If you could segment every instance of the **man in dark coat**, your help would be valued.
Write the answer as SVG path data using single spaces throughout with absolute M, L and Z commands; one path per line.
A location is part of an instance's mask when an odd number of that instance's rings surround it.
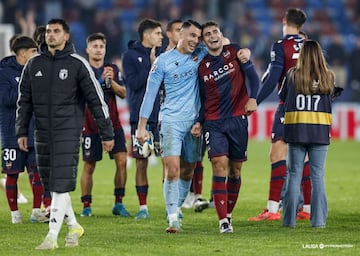
M 73 44 L 69 43 L 70 34 L 69 27 L 63 19 L 52 19 L 47 23 L 45 35 L 45 43 L 41 45 L 40 54 L 34 57 L 25 65 L 20 84 L 16 124 L 16 131 L 18 138 L 18 143 L 21 150 L 27 151 L 27 137 L 30 117 L 34 111 L 35 119 L 35 141 L 36 157 L 40 174 L 44 187 L 52 193 L 52 200 L 49 227 L 49 231 L 43 242 L 35 249 L 54 249 L 58 247 L 57 240 L 64 218 L 69 228 L 69 232 L 66 237 L 66 247 L 77 247 L 79 238 L 83 235 L 84 229 L 77 223 L 72 207 L 69 192 L 75 190 L 79 155 L 80 140 L 83 124 L 85 105 L 87 103 L 97 123 L 104 151 L 108 152 L 112 150 L 114 144 L 112 124 L 109 115 L 108 108 L 105 102 L 101 88 L 97 85 L 97 81 L 89 63 L 75 52 Z

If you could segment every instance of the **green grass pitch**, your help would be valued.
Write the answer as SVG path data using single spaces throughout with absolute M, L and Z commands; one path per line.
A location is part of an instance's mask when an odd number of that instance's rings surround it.
M 80 200 L 80 187 L 79 182 L 75 192 L 70 193 L 79 223 L 85 228 L 85 235 L 81 238 L 79 248 L 64 248 L 64 238 L 68 229 L 64 226 L 59 236 L 59 249 L 52 252 L 34 250 L 47 233 L 48 228 L 47 224 L 31 224 L 29 220 L 31 209 L 31 203 L 18 205 L 24 221 L 23 225 L 14 225 L 10 223 L 10 214 L 4 193 L 0 198 L 0 255 L 102 255 L 169 255 L 173 256 L 180 255 L 232 255 L 360 255 L 360 142 L 351 142 L 333 141 L 329 148 L 325 174 L 329 211 L 326 229 L 312 229 L 308 221 L 300 221 L 296 229 L 286 229 L 281 227 L 281 221 L 269 222 L 248 222 L 247 218 L 257 215 L 266 204 L 270 171 L 268 156 L 270 145 L 269 141 L 260 141 L 250 140 L 249 144 L 248 161 L 244 163 L 242 171 L 242 185 L 239 199 L 233 213 L 234 234 L 219 234 L 217 217 L 214 209 L 207 209 L 200 213 L 196 213 L 191 209 L 184 209 L 183 231 L 178 234 L 165 234 L 166 224 L 164 202 L 162 192 L 162 164 L 148 168 L 149 184 L 148 205 L 151 217 L 149 220 L 138 220 L 113 216 L 111 210 L 114 202 L 113 185 L 114 163 L 104 155 L 104 160 L 98 164 L 94 176 L 93 202 L 92 207 L 93 217 L 83 218 L 78 215 L 82 208 Z M 134 216 L 138 209 L 138 200 L 134 188 L 134 162 L 129 170 L 124 204 Z M 203 196 L 208 199 L 210 195 L 211 166 L 205 158 Z M 22 192 L 31 200 L 30 186 L 27 181 L 26 175 L 21 175 L 19 184 Z M 80 162 L 78 182 L 82 171 L 82 162 Z

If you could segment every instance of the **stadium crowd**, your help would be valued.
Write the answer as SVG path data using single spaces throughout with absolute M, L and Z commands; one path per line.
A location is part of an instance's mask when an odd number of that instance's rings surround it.
M 299 1 L 259 0 L 255 1 L 247 0 L 233 0 L 227 1 L 213 0 L 209 1 L 201 0 L 196 1 L 184 0 L 80 0 L 44 0 L 40 1 L 30 0 L 5 0 L 0 3 L 0 23 L 14 24 L 16 33 L 30 36 L 37 25 L 44 24 L 52 17 L 64 17 L 69 24 L 72 32 L 71 36 L 78 53 L 85 56 L 86 40 L 87 35 L 100 31 L 108 37 L 107 58 L 112 59 L 121 56 L 126 49 L 129 40 L 137 38 L 136 29 L 139 21 L 145 18 L 152 18 L 158 20 L 165 26 L 169 20 L 180 18 L 184 20 L 190 17 L 202 23 L 209 19 L 215 19 L 219 24 L 224 34 L 233 42 L 250 49 L 259 74 L 263 74 L 270 57 L 268 51 L 270 44 L 281 35 L 281 28 L 278 24 L 286 8 L 290 6 L 302 8 L 308 14 L 308 21 L 304 29 L 311 39 L 319 41 L 325 51 L 325 55 L 329 64 L 335 70 L 338 85 L 347 89 L 339 99 L 341 101 L 360 101 L 360 75 L 357 71 L 360 65 L 360 2 L 353 0 L 308 1 L 304 0 Z M 275 94 L 267 99 L 276 100 Z

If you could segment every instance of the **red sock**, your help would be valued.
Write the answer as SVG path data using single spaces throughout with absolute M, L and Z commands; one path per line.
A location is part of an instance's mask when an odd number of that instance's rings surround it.
M 213 176 L 212 186 L 212 190 L 214 203 L 218 217 L 219 220 L 223 219 L 227 217 L 227 205 L 228 197 L 227 192 L 226 177 Z
M 29 173 L 29 179 L 31 184 L 33 195 L 33 208 L 39 208 L 41 207 L 42 199 L 44 192 L 44 191 L 40 178 L 39 174 L 37 171 L 33 171 L 30 175 Z
M 6 180 L 6 195 L 8 202 L 9 207 L 11 211 L 14 211 L 18 210 L 17 198 L 18 194 L 17 182 L 18 178 L 18 174 L 14 174 L 10 175 L 7 175 Z
M 122 203 L 122 200 L 125 194 L 125 188 L 115 188 L 114 190 L 115 200 L 115 204 L 118 203 Z
M 311 191 L 312 187 L 310 177 L 310 165 L 309 161 L 308 161 L 304 163 L 304 165 L 302 177 L 302 183 L 301 183 L 304 200 L 304 204 L 309 205 L 311 200 Z
M 149 185 L 144 185 L 142 186 L 136 186 L 136 189 L 139 202 L 139 205 L 146 205 L 147 203 L 148 186 Z
M 81 196 L 81 202 L 83 202 L 83 208 L 86 208 L 91 206 L 92 200 L 92 195 L 83 195 L 85 196 Z
M 46 210 L 47 207 L 50 207 L 51 203 L 51 195 L 50 191 L 44 189 L 43 200 L 43 204 Z
M 202 190 L 203 174 L 203 166 L 201 161 L 197 162 L 197 163 L 195 168 L 193 177 L 192 182 L 193 191 L 195 195 L 200 195 L 202 194 Z
M 241 176 L 239 179 L 233 178 L 228 178 L 227 183 L 227 191 L 228 195 L 227 206 L 227 213 L 232 213 L 233 210 L 236 204 L 238 197 L 241 185 Z
M 271 165 L 272 170 L 271 173 L 270 187 L 269 192 L 269 200 L 275 201 L 278 202 L 280 201 L 281 193 L 286 177 L 286 162 L 285 160 L 281 160 Z

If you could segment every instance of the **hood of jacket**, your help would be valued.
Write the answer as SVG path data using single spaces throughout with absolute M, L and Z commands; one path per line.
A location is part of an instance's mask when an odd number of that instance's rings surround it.
M 21 71 L 23 69 L 23 65 L 21 65 L 17 62 L 16 57 L 15 55 L 11 55 L 13 56 L 8 56 L 3 58 L 0 62 L 0 68 L 13 68 L 13 69 Z

